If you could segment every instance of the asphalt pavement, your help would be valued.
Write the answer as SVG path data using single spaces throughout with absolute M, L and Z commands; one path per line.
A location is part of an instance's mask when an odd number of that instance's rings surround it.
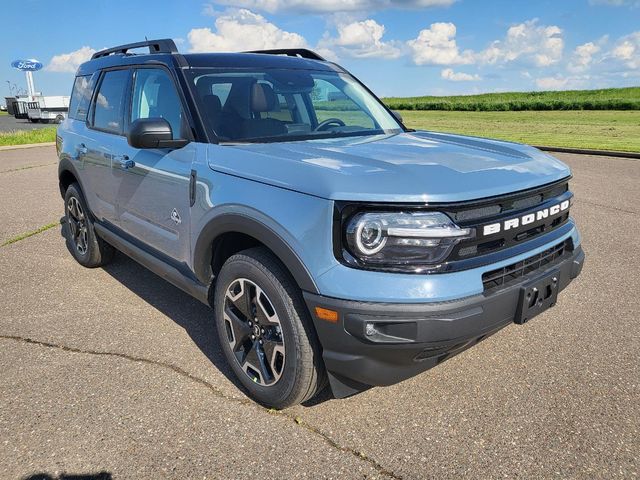
M 38 473 L 59 479 L 64 473 L 124 478 L 636 478 L 640 471 L 640 325 L 636 299 L 640 286 L 640 165 L 639 160 L 557 154 L 573 168 L 572 188 L 577 197 L 572 211 L 581 229 L 587 260 L 581 277 L 562 293 L 558 305 L 524 326 L 513 325 L 432 370 L 390 388 L 375 388 L 346 400 L 335 400 L 325 391 L 315 403 L 278 412 L 269 411 L 249 401 L 233 380 L 218 347 L 211 311 L 121 254 L 106 268 L 88 270 L 78 265 L 66 250 L 59 226 L 22 238 L 60 219 L 64 209 L 57 187 L 54 147 L 0 151 L 0 245 L 0 268 L 0 479 L 27 478 Z
M 7 114 L 0 114 L 0 132 L 6 132 L 18 130 L 31 130 L 45 127 L 53 125 L 51 124 L 36 123 L 32 123 L 27 119 L 16 119 L 12 116 Z

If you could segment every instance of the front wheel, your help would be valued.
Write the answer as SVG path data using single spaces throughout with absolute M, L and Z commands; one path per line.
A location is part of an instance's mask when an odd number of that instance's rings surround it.
M 327 381 L 321 357 L 321 349 L 299 289 L 279 261 L 266 249 L 254 248 L 233 255 L 224 264 L 216 281 L 214 300 L 215 319 L 222 349 L 228 362 L 238 379 L 256 401 L 267 406 L 280 409 L 306 401 L 322 389 Z

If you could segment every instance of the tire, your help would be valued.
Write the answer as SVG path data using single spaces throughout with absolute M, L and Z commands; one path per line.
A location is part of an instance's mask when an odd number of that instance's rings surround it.
M 72 183 L 65 192 L 65 215 L 63 229 L 63 233 L 66 240 L 67 247 L 78 263 L 89 268 L 99 267 L 107 264 L 112 260 L 115 250 L 112 246 L 108 244 L 97 235 L 94 228 L 93 219 L 80 188 L 77 183 Z
M 281 263 L 266 248 L 252 248 L 231 256 L 224 264 L 216 281 L 214 296 L 214 307 L 215 319 L 222 350 L 233 372 L 252 398 L 259 403 L 268 407 L 281 409 L 304 402 L 320 392 L 326 384 L 326 375 L 321 356 L 321 348 L 299 288 Z

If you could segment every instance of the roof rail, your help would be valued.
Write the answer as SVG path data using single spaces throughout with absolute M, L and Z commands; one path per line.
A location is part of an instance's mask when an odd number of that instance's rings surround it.
M 162 53 L 179 53 L 175 43 L 172 39 L 158 39 L 156 40 L 146 40 L 142 42 L 139 42 L 122 45 L 96 52 L 92 55 L 91 59 L 101 58 L 113 54 L 126 54 L 130 49 L 149 47 L 149 54 Z
M 283 55 L 290 56 L 322 61 L 327 61 L 323 57 L 312 51 L 308 49 L 298 48 L 300 49 L 271 49 L 265 50 L 247 51 L 242 53 L 255 53 L 260 54 Z

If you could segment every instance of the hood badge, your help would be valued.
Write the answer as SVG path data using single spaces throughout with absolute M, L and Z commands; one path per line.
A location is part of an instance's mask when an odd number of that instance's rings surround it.
M 181 219 L 179 214 L 176 208 L 174 208 L 171 213 L 171 221 L 172 219 L 175 223 L 177 225 L 181 223 Z

